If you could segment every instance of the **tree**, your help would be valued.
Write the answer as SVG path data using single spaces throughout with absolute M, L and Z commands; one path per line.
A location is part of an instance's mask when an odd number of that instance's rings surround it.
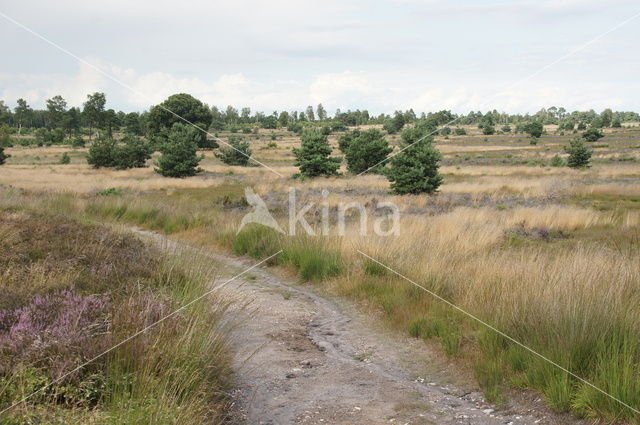
M 17 100 L 17 105 L 14 110 L 14 115 L 16 122 L 18 125 L 18 134 L 21 134 L 21 129 L 26 123 L 30 121 L 33 111 L 28 104 L 24 99 L 21 98 Z
M 613 119 L 613 113 L 611 109 L 607 108 L 601 113 L 600 118 L 602 123 L 602 127 L 610 127 L 612 123 Z
M 379 172 L 384 165 L 380 163 L 386 159 L 388 155 L 392 150 L 384 136 L 378 129 L 371 129 L 363 132 L 360 132 L 358 136 L 351 140 L 345 153 L 345 157 L 347 161 L 347 167 L 350 172 L 357 174 L 364 172 L 370 169 L 373 172 Z
M 5 154 L 4 151 L 4 147 L 0 146 L 0 165 L 1 165 L 5 164 L 6 160 L 12 155 Z
M 582 135 L 582 137 L 585 141 L 590 142 L 595 142 L 601 138 L 604 137 L 604 134 L 596 128 L 589 128 L 589 129 L 585 131 Z
M 321 103 L 319 104 L 318 104 L 316 109 L 316 113 L 318 120 L 323 121 L 327 119 L 327 115 L 326 111 Z
M 72 107 L 67 111 L 66 128 L 68 135 L 70 136 L 78 134 L 81 128 L 81 114 L 80 110 L 76 107 Z
M 64 165 L 69 164 L 70 164 L 71 160 L 71 159 L 67 152 L 64 152 L 59 161 L 59 163 Z
M 394 118 L 388 120 L 384 123 L 383 128 L 385 130 L 390 134 L 394 134 L 400 131 L 404 127 L 405 123 L 405 117 L 402 112 L 396 111 Z
M 493 125 L 489 124 L 484 124 L 482 127 L 482 131 L 484 135 L 493 135 L 495 132 L 495 128 Z
M 126 114 L 124 120 L 125 132 L 128 134 L 139 136 L 143 135 L 140 119 L 140 114 L 136 112 L 133 112 Z
M 310 104 L 306 109 L 306 113 L 305 111 L 306 116 L 309 121 L 315 121 L 314 109 L 313 108 Z
M 425 137 L 426 133 L 418 128 L 409 128 L 402 132 L 401 152 L 392 157 L 390 161 L 390 167 L 385 173 L 391 184 L 391 188 L 395 194 L 405 194 L 434 193 L 441 184 L 443 179 L 438 171 L 441 155 L 432 143 L 432 138 Z
M 182 178 L 195 175 L 202 170 L 198 166 L 199 162 L 205 157 L 197 155 L 198 141 L 201 141 L 201 132 L 192 126 L 187 125 L 175 122 L 167 134 L 168 142 L 163 144 L 160 149 L 161 155 L 157 162 L 156 172 L 166 177 Z
M 230 137 L 229 142 L 230 148 L 221 148 L 219 153 L 214 155 L 228 165 L 247 166 L 249 162 L 251 154 L 250 144 L 241 137 Z
M 542 134 L 544 130 L 543 124 L 542 123 L 537 121 L 532 121 L 534 122 L 527 123 L 523 128 L 524 131 L 531 137 L 535 139 L 538 139 Z
M 151 150 L 148 144 L 138 137 L 129 134 L 124 140 L 124 144 L 116 146 L 113 155 L 114 164 L 117 169 L 144 168 L 146 165 L 147 160 L 151 158 Z
M 209 140 L 205 132 L 209 127 L 212 121 L 212 114 L 208 107 L 199 100 L 188 94 L 184 93 L 172 95 L 159 105 L 152 107 L 147 118 L 147 129 L 149 138 L 161 141 L 169 140 L 169 135 L 173 130 L 174 123 L 188 124 L 184 120 L 200 128 L 197 135 L 196 141 L 199 148 L 215 148 L 219 145 L 213 140 Z M 237 111 L 231 107 L 227 108 L 227 119 L 230 119 L 230 110 L 234 111 L 234 123 L 238 118 Z
M 592 154 L 592 152 L 587 146 L 581 138 L 576 138 L 570 142 L 569 146 L 564 149 L 569 155 L 567 162 L 567 165 L 572 168 L 585 168 L 589 167 Z
M 87 157 L 87 163 L 95 168 L 107 167 L 107 168 L 116 166 L 115 154 L 116 148 L 116 142 L 112 139 L 105 138 L 96 140 L 90 147 Z
M 83 115 L 89 127 L 89 136 L 91 139 L 94 126 L 98 129 L 103 128 L 105 117 L 105 111 L 106 97 L 104 93 L 96 92 L 95 93 L 87 95 L 87 100 L 83 105 Z
M 301 175 L 305 177 L 312 177 L 334 175 L 336 174 L 341 162 L 341 158 L 334 158 L 330 157 L 332 150 L 327 140 L 327 137 L 315 130 L 308 130 L 303 133 L 301 139 L 301 147 L 293 150 L 296 160 L 295 165 L 299 167 Z
M 361 132 L 359 129 L 354 129 L 353 131 L 349 131 L 340 136 L 338 140 L 338 146 L 342 153 L 346 153 L 349 147 L 353 140 L 360 136 Z
M 46 100 L 48 127 L 51 128 L 65 127 L 65 115 L 67 103 L 60 95 L 58 95 Z

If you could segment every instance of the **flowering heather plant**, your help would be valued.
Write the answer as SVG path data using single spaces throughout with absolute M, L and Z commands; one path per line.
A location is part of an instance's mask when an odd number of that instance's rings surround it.
M 52 379 L 57 378 L 81 362 L 90 359 L 106 348 L 109 339 L 104 336 L 108 329 L 108 313 L 111 302 L 106 295 L 79 295 L 70 290 L 65 290 L 47 295 L 34 297 L 30 303 L 21 308 L 11 311 L 0 311 L 0 373 L 9 374 L 18 363 L 41 369 Z

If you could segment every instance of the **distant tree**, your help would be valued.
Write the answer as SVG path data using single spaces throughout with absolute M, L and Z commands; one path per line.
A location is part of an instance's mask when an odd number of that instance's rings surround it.
M 296 158 L 295 165 L 299 167 L 301 176 L 308 177 L 326 176 L 336 174 L 341 162 L 341 158 L 336 158 L 330 157 L 332 150 L 327 140 L 327 137 L 314 129 L 303 132 L 301 139 L 301 147 L 293 149 L 293 153 Z
M 311 105 L 309 105 L 306 110 L 305 115 L 306 113 L 306 118 L 310 121 L 315 121 L 314 109 L 313 108 Z
M 415 127 L 406 129 L 402 132 L 401 152 L 390 158 L 390 167 L 385 173 L 391 184 L 391 188 L 395 194 L 407 194 L 434 193 L 442 183 L 442 177 L 438 171 L 441 156 L 437 149 L 433 146 L 431 137 L 424 137 L 429 134 Z
M 279 115 L 278 119 L 278 123 L 280 127 L 287 127 L 289 123 L 290 119 L 290 116 L 288 112 L 284 111 L 282 111 Z
M 589 167 L 592 152 L 587 146 L 581 138 L 576 138 L 570 142 L 569 146 L 564 149 L 569 155 L 567 162 L 567 165 L 572 168 L 584 168 Z
M 192 126 L 179 123 L 174 123 L 167 136 L 169 142 L 162 144 L 160 149 L 161 155 L 157 162 L 155 171 L 166 177 L 182 178 L 195 175 L 202 170 L 197 166 L 204 157 L 197 154 L 198 142 L 201 138 L 201 132 Z
M 601 113 L 600 118 L 602 122 L 602 127 L 610 127 L 612 123 L 613 119 L 613 113 L 611 109 L 607 108 Z
M 484 135 L 491 135 L 495 134 L 495 128 L 493 125 L 489 124 L 484 124 L 482 127 L 482 131 Z
M 125 115 L 124 120 L 125 133 L 133 135 L 140 136 L 143 134 L 141 122 L 140 118 L 140 114 L 136 112 L 132 112 Z
M 614 119 L 611 125 L 612 128 L 621 128 L 622 126 L 622 124 L 620 120 L 618 119 Z
M 214 155 L 227 165 L 242 166 L 248 166 L 251 155 L 250 143 L 241 137 L 229 137 L 229 143 L 230 147 L 226 148 L 221 148 L 219 153 Z
M 0 124 L 10 124 L 11 120 L 12 120 L 12 116 L 10 108 L 7 106 L 3 100 L 0 100 Z
M 87 163 L 95 168 L 100 168 L 104 167 L 107 168 L 116 166 L 115 154 L 117 145 L 115 140 L 107 138 L 102 138 L 93 142 L 89 149 L 87 156 Z
M 321 103 L 319 104 L 318 104 L 316 109 L 316 113 L 318 120 L 323 121 L 327 119 L 327 115 L 326 111 Z
M 461 127 L 457 127 L 455 130 L 455 134 L 460 136 L 461 135 L 466 135 L 467 133 L 465 129 Z
M 132 135 L 128 135 L 124 140 L 124 144 L 115 146 L 115 150 L 113 154 L 114 164 L 117 169 L 144 168 L 148 159 L 150 159 L 152 151 L 148 143 L 136 136 Z
M 523 128 L 524 132 L 525 132 L 531 137 L 535 139 L 536 139 L 540 138 L 544 130 L 543 124 L 542 123 L 537 121 L 533 121 L 526 124 Z
M 152 107 L 147 118 L 147 129 L 149 138 L 164 141 L 169 140 L 169 134 L 173 129 L 175 123 L 187 124 L 183 119 L 200 128 L 196 141 L 199 148 L 215 148 L 219 145 L 213 140 L 207 139 L 207 135 L 203 130 L 207 131 L 212 121 L 212 114 L 208 107 L 199 100 L 188 94 L 182 93 L 172 95 L 160 104 Z M 238 121 L 238 115 L 236 110 L 229 106 L 227 113 L 227 120 L 232 119 L 234 123 Z
M 379 163 L 384 161 L 392 150 L 389 145 L 382 132 L 376 129 L 371 129 L 359 133 L 359 135 L 350 141 L 349 145 L 345 153 L 345 157 L 347 161 L 347 169 L 354 174 L 358 174 L 366 171 L 370 169 L 371 172 L 380 172 L 384 164 Z
M 87 95 L 87 100 L 83 105 L 83 111 L 82 113 L 89 128 L 89 138 L 91 139 L 94 128 L 100 129 L 103 128 L 105 117 L 105 111 L 106 97 L 104 93 L 100 92 L 95 92 L 95 93 Z
M 48 127 L 51 128 L 65 127 L 65 115 L 67 103 L 60 95 L 58 95 L 46 100 Z
M 596 128 L 590 128 L 582 134 L 582 137 L 585 141 L 590 142 L 595 142 L 601 138 L 604 137 L 604 134 Z
M 67 111 L 66 128 L 68 135 L 71 136 L 75 135 L 79 133 L 81 128 L 81 113 L 78 107 L 72 107 Z
M 5 164 L 6 160 L 12 155 L 5 154 L 4 149 L 4 147 L 0 146 L 0 165 L 1 165 Z
M 512 129 L 509 125 L 504 125 L 503 127 L 502 125 L 501 131 L 503 131 L 505 133 L 510 133 Z
M 21 134 L 22 127 L 26 125 L 31 119 L 33 111 L 28 104 L 24 99 L 21 98 L 17 100 L 17 105 L 14 110 L 14 115 L 16 122 L 18 126 L 18 134 Z
M 452 131 L 450 127 L 443 127 L 440 131 L 440 135 L 445 136 L 446 136 L 450 135 Z
M 390 134 L 394 134 L 400 131 L 404 127 L 405 123 L 405 117 L 402 112 L 396 111 L 396 112 L 393 118 L 387 119 L 382 128 Z

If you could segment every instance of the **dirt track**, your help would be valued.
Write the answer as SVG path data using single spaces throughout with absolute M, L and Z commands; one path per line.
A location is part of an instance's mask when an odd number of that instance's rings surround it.
M 264 268 L 256 268 L 223 288 L 224 296 L 237 298 L 247 305 L 240 310 L 241 321 L 235 330 L 236 352 L 234 367 L 237 378 L 237 389 L 234 393 L 236 416 L 249 425 L 326 424 L 339 425 L 400 424 L 573 424 L 579 423 L 564 415 L 560 416 L 550 413 L 539 400 L 524 401 L 499 410 L 485 402 L 476 387 L 429 346 L 418 340 L 393 334 L 375 322 L 375 318 L 363 315 L 346 302 L 321 295 L 310 285 L 300 285 L 276 275 Z M 224 274 L 221 279 L 228 279 L 254 265 L 258 261 L 206 251 L 207 256 L 223 266 Z M 154 235 L 155 240 L 164 238 Z

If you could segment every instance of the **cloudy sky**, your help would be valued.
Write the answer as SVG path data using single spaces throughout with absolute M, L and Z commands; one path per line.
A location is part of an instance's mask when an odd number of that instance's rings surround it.
M 323 0 L 218 1 L 114 0 L 107 2 L 0 0 L 0 12 L 86 61 L 82 63 L 0 16 L 0 39 L 3 45 L 0 72 L 0 98 L 12 107 L 19 96 L 40 108 L 46 99 L 59 93 L 72 105 L 81 105 L 88 92 L 105 91 L 109 107 L 126 111 L 143 110 L 176 92 L 187 92 L 212 105 L 250 106 L 254 110 L 302 109 L 309 104 L 323 103 L 331 113 L 336 109 L 365 108 L 376 113 L 412 108 L 417 111 L 451 109 L 457 112 L 494 109 L 527 113 L 554 105 L 571 109 L 614 109 L 640 111 L 640 17 L 619 25 L 640 13 L 640 4 L 635 0 Z M 125 84 L 128 89 L 107 78 L 96 67 Z

